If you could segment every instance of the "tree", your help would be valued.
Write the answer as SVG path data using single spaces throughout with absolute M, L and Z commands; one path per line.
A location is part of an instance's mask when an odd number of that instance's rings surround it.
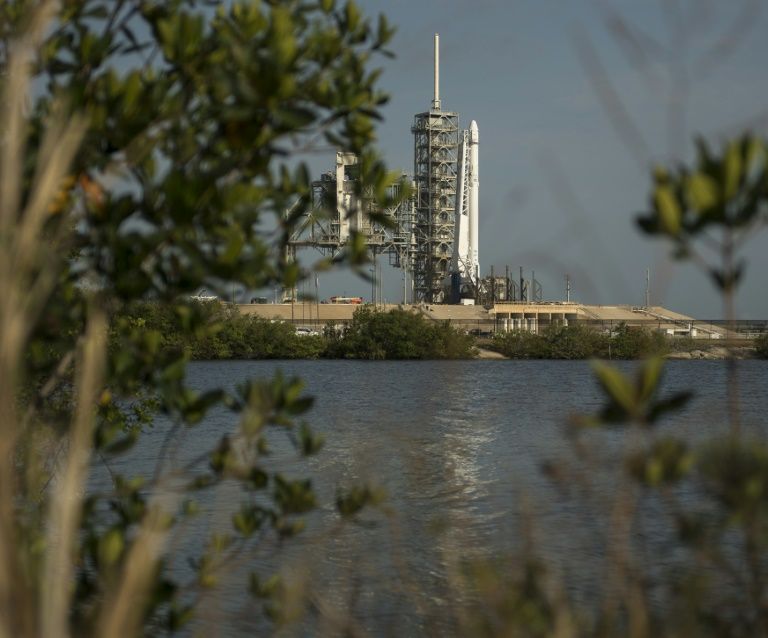
M 471 358 L 473 339 L 469 336 L 452 327 L 449 323 L 435 323 L 421 315 L 405 309 L 394 309 L 384 313 L 369 306 L 362 306 L 355 311 L 352 320 L 341 334 L 332 329 L 327 332 L 329 342 L 327 353 L 331 357 L 376 360 L 381 359 L 448 359 Z
M 666 347 L 666 338 L 659 332 L 654 333 L 644 327 L 629 327 L 622 321 L 617 327 L 610 341 L 611 357 L 619 359 L 636 359 L 662 353 Z
M 233 395 L 220 390 L 198 396 L 184 385 L 185 352 L 161 347 L 162 333 L 128 321 L 113 327 L 113 348 L 105 348 L 106 316 L 137 300 L 153 300 L 171 306 L 176 327 L 186 334 L 203 334 L 208 329 L 203 312 L 186 298 L 203 285 L 214 289 L 237 282 L 251 288 L 273 285 L 293 286 L 303 275 L 298 264 L 286 262 L 284 246 L 310 199 L 310 181 L 304 155 L 319 139 L 360 155 L 362 183 L 383 201 L 389 177 L 372 149 L 377 111 L 387 98 L 377 88 L 378 72 L 371 69 L 372 56 L 383 52 L 392 32 L 382 17 L 375 28 L 351 0 L 340 7 L 332 0 L 274 2 L 186 0 L 12 0 L 0 6 L 0 71 L 3 91 L 0 162 L 0 488 L 0 635 L 138 635 L 145 626 L 175 630 L 191 617 L 199 590 L 213 585 L 224 557 L 269 533 L 288 538 L 302 528 L 299 516 L 316 504 L 310 481 L 289 479 L 262 469 L 261 458 L 276 424 L 291 431 L 296 417 L 311 405 L 298 380 L 251 381 Z M 124 453 L 136 440 L 154 404 L 176 424 L 171 432 L 198 423 L 213 405 L 223 405 L 239 417 L 239 426 L 214 449 L 188 465 L 182 495 L 168 486 L 179 478 L 161 467 L 142 483 L 115 475 L 111 491 L 82 498 L 90 464 Z M 195 492 L 224 481 L 236 481 L 247 494 L 264 493 L 262 500 L 248 499 L 233 517 L 233 534 L 217 538 L 195 559 L 196 577 L 188 590 L 169 578 L 164 566 L 165 544 L 178 522 L 193 513 Z M 315 453 L 321 440 L 304 427 L 292 435 L 301 454 Z M 361 489 L 338 501 L 341 513 L 355 513 L 373 494 Z M 345 256 L 355 266 L 365 261 L 364 245 L 355 238 Z M 266 593 L 255 574 L 251 589 Z

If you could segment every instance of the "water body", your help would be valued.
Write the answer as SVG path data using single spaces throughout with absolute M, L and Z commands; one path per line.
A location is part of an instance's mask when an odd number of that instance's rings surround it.
M 218 386 L 232 387 L 248 378 L 269 378 L 277 371 L 303 378 L 317 402 L 306 420 L 327 438 L 323 452 L 307 461 L 300 460 L 285 437 L 278 439 L 267 463 L 293 477 L 312 477 L 322 506 L 307 519 L 308 531 L 285 545 L 267 538 L 254 552 L 240 556 L 215 593 L 208 596 L 195 629 L 223 636 L 248 634 L 265 629 L 258 605 L 247 596 L 243 583 L 248 571 L 288 571 L 290 581 L 307 588 L 326 618 L 352 619 L 358 629 L 376 635 L 449 634 L 457 625 L 456 611 L 466 594 L 456 570 L 463 561 L 512 558 L 536 553 L 562 580 L 563 586 L 577 597 L 598 597 L 606 542 L 604 519 L 594 513 L 614 502 L 619 488 L 611 466 L 628 442 L 621 433 L 589 435 L 586 457 L 579 457 L 567 430 L 570 416 L 596 413 L 603 400 L 587 362 L 541 361 L 352 362 L 338 361 L 236 362 L 196 362 L 189 367 L 189 383 L 199 391 Z M 727 432 L 726 364 L 719 361 L 668 362 L 663 392 L 694 389 L 696 400 L 662 424 L 661 432 L 682 436 L 693 443 L 709 435 Z M 738 364 L 741 417 L 744 429 L 754 435 L 763 435 L 768 409 L 768 361 L 743 361 Z M 179 541 L 179 550 L 199 550 L 207 533 L 228 530 L 231 510 L 244 496 L 234 488 L 223 488 L 204 497 L 202 514 Z M 339 525 L 332 506 L 336 489 L 364 481 L 378 486 L 388 493 L 385 509 L 364 515 L 365 525 Z M 219 409 L 179 440 L 179 459 L 198 454 L 237 426 L 232 415 Z M 148 472 L 158 460 L 161 441 L 169 424 L 160 423 L 143 439 L 139 448 L 117 468 L 130 473 Z M 654 502 L 648 502 L 650 525 L 640 531 L 641 544 L 662 570 L 674 566 L 675 557 L 654 550 L 669 541 L 669 526 L 653 514 Z M 564 491 L 542 473 L 543 462 L 574 473 Z M 339 633 L 342 626 L 308 617 L 298 633 Z M 623 361 L 620 365 L 631 371 L 637 364 Z M 184 574 L 182 558 L 172 567 Z

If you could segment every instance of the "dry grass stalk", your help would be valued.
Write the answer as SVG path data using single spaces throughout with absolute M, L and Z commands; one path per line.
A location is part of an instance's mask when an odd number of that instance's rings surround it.
M 126 558 L 113 590 L 107 593 L 98 624 L 96 636 L 136 636 L 141 634 L 145 605 L 156 570 L 157 564 L 166 542 L 169 516 L 157 498 L 150 505 Z
M 46 548 L 45 564 L 42 576 L 43 587 L 39 621 L 43 636 L 51 638 L 68 635 L 68 619 L 74 579 L 73 566 L 76 557 L 77 537 L 84 493 L 84 487 L 91 455 L 94 425 L 94 399 L 102 386 L 104 369 L 106 322 L 104 315 L 97 311 L 92 314 L 78 363 L 77 406 L 73 423 L 70 431 L 68 455 L 50 502 Z
M 17 537 L 16 512 L 21 487 L 16 475 L 21 439 L 36 440 L 24 427 L 36 427 L 33 422 L 22 424 L 17 408 L 20 383 L 19 372 L 31 329 L 39 318 L 58 276 L 56 247 L 62 237 L 46 237 L 42 230 L 48 219 L 48 206 L 56 197 L 87 127 L 81 118 L 65 120 L 62 109 L 49 120 L 29 196 L 23 201 L 23 160 L 26 150 L 27 117 L 25 109 L 31 84 L 31 71 L 35 54 L 59 3 L 43 0 L 31 9 L 25 32 L 13 43 L 5 70 L 1 119 L 3 136 L 0 151 L 0 366 L 0 538 L 0 637 L 24 635 L 66 636 L 73 574 L 73 558 L 93 429 L 93 401 L 102 381 L 104 351 L 105 319 L 99 312 L 90 318 L 88 333 L 81 345 L 78 365 L 77 404 L 67 458 L 48 517 L 43 576 L 38 583 L 35 561 L 25 554 L 24 539 Z M 39 467 L 40 448 L 34 442 L 25 461 Z
M 7 63 L 0 120 L 3 137 L 0 149 L 0 265 L 0 636 L 29 635 L 34 625 L 34 613 L 30 593 L 34 590 L 21 555 L 15 528 L 15 463 L 19 431 L 16 407 L 20 357 L 23 352 L 25 328 L 32 318 L 28 316 L 28 305 L 19 303 L 27 296 L 38 292 L 28 286 L 29 273 L 18 268 L 29 264 L 29 258 L 38 253 L 40 238 L 33 231 L 36 226 L 39 232 L 39 221 L 20 216 L 25 121 L 24 110 L 30 83 L 30 68 L 34 53 L 54 9 L 54 1 L 41 2 L 31 14 L 26 33 L 14 43 Z M 62 157 L 48 168 L 50 173 L 63 175 Z M 17 241 L 22 232 L 33 245 L 20 246 Z M 38 193 L 39 198 L 54 197 L 53 186 L 48 193 Z M 19 259 L 22 248 L 32 253 L 25 259 Z

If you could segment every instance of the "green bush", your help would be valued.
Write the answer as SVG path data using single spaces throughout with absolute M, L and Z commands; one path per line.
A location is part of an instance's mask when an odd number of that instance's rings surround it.
M 396 309 L 386 312 L 379 311 L 369 306 L 365 306 L 356 310 L 350 323 L 340 334 L 333 330 L 327 330 L 328 345 L 325 355 L 332 358 L 367 359 L 446 359 L 469 358 L 473 355 L 473 339 L 447 323 L 436 323 L 419 314 L 403 309 Z
M 607 349 L 608 336 L 598 332 L 588 327 L 576 324 L 567 326 L 553 325 L 545 329 L 541 336 L 543 341 L 546 358 L 555 359 L 584 359 L 602 356 Z
M 563 359 L 567 360 L 595 358 L 634 359 L 664 352 L 666 348 L 666 341 L 663 335 L 649 331 L 643 328 L 630 327 L 622 323 L 611 336 L 582 325 L 549 325 L 538 334 L 525 331 L 515 331 L 496 335 L 491 345 L 493 349 L 513 359 Z
M 157 340 L 159 349 L 171 354 L 182 353 L 194 360 L 245 359 L 297 359 L 318 358 L 325 350 L 326 339 L 317 335 L 298 335 L 292 325 L 281 321 L 274 321 L 251 315 L 243 315 L 234 307 L 212 301 L 195 303 L 192 307 L 197 314 L 201 315 L 201 327 L 192 333 L 186 332 L 183 326 L 184 317 L 171 305 L 148 302 L 138 302 L 113 317 L 111 334 L 112 349 L 119 347 L 120 336 L 126 331 L 137 332 Z
M 522 359 L 583 359 L 602 356 L 603 351 L 607 351 L 607 337 L 586 326 L 574 325 L 567 326 L 557 325 L 552 325 L 547 327 L 539 334 L 523 331 L 515 331 L 507 333 L 497 334 L 493 340 L 492 347 L 502 354 L 511 358 Z
M 643 327 L 631 327 L 622 322 L 610 339 L 610 349 L 609 358 L 624 359 L 635 359 L 663 353 L 669 349 L 666 337 L 658 332 L 653 332 Z
M 527 331 L 516 330 L 509 332 L 496 334 L 488 347 L 512 359 L 532 359 L 545 358 L 540 354 L 543 352 L 538 335 Z

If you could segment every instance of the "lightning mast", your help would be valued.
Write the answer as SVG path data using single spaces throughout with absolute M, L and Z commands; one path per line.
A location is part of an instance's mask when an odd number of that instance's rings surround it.
M 434 35 L 434 96 L 430 110 L 415 115 L 412 130 L 414 137 L 414 182 L 415 186 L 413 275 L 416 300 L 431 303 L 438 303 L 444 301 L 443 283 L 450 270 L 455 238 L 455 208 L 456 204 L 459 121 L 458 113 L 442 111 L 439 90 L 439 34 Z

